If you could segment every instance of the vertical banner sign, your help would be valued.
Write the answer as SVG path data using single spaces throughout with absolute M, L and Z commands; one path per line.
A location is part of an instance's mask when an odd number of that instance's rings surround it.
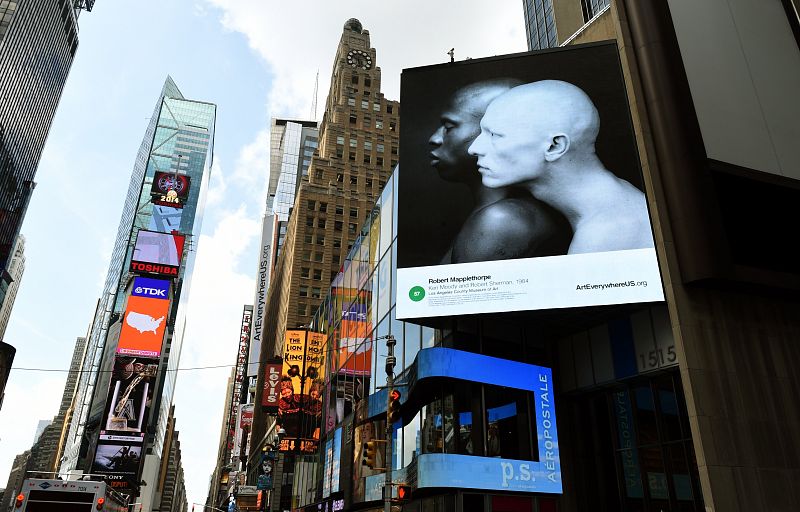
M 249 305 L 244 305 L 240 334 L 240 341 L 237 356 L 234 378 L 231 403 L 227 418 L 228 418 L 227 433 L 228 463 L 232 462 L 233 458 L 236 454 L 235 447 L 235 443 L 237 432 L 239 428 L 238 421 L 238 408 L 242 401 L 242 393 L 244 377 L 246 369 L 248 355 L 250 326 L 252 317 L 253 307 Z
M 311 332 L 304 330 L 288 330 L 285 335 L 282 375 L 279 382 L 280 396 L 278 407 L 278 423 L 286 430 L 286 437 L 281 441 L 280 451 L 299 451 L 305 453 L 315 453 L 318 447 L 320 429 L 322 414 L 322 391 L 324 384 L 324 361 L 323 354 L 326 338 L 324 334 Z
M 279 384 L 281 380 L 281 375 L 283 364 L 280 359 L 274 359 L 266 363 L 264 373 L 264 381 L 262 393 L 262 411 L 268 414 L 277 414 L 280 396 L 280 388 Z

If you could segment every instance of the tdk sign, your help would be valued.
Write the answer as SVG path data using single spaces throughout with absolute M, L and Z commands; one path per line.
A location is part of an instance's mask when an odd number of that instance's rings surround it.
M 135 277 L 133 285 L 132 296 L 152 298 L 167 300 L 170 298 L 168 294 L 170 281 L 166 280 L 143 277 Z

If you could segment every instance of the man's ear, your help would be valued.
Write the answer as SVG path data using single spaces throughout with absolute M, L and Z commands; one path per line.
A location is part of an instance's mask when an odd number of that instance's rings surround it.
M 570 144 L 569 136 L 562 133 L 553 136 L 549 147 L 545 152 L 545 160 L 548 162 L 554 162 L 565 154 L 569 150 Z

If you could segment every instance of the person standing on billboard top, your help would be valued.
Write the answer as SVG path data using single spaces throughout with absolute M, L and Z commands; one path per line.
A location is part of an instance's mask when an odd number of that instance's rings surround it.
M 575 85 L 558 80 L 544 80 L 518 86 L 496 97 L 487 108 L 480 124 L 480 134 L 468 149 L 469 154 L 476 157 L 483 185 L 490 188 L 521 187 L 565 216 L 574 231 L 568 254 L 647 248 L 654 247 L 645 196 L 639 189 L 608 171 L 594 150 L 600 123 L 598 111 L 586 93 Z
M 566 252 L 570 233 L 566 222 L 552 209 L 527 195 L 508 188 L 488 188 L 482 185 L 476 158 L 466 151 L 480 133 L 480 120 L 491 101 L 522 82 L 512 79 L 494 79 L 471 84 L 456 91 L 449 100 L 441 114 L 440 125 L 429 138 L 431 163 L 443 180 L 466 185 L 470 189 L 475 207 L 460 229 L 442 260 L 442 264 L 510 259 L 561 254 Z

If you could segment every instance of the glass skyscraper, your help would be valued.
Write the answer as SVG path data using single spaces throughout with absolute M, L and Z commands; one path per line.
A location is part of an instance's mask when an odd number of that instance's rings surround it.
M 155 460 L 161 457 L 176 375 L 174 371 L 178 364 L 185 324 L 185 308 L 201 224 L 204 201 L 212 159 L 216 108 L 213 104 L 186 99 L 169 76 L 165 82 L 136 158 L 104 288 L 90 329 L 84 366 L 88 371 L 81 377 L 76 394 L 74 418 L 67 439 L 60 471 L 90 470 L 92 453 L 99 433 L 111 376 L 109 372 L 100 372 L 113 364 L 120 324 L 125 311 L 126 293 L 133 276 L 129 270 L 134 249 L 134 243 L 140 230 L 183 234 L 186 238 L 179 272 L 172 282 L 172 300 L 169 312 L 153 402 L 148 423 L 151 427 L 145 442 Z M 151 188 L 158 172 L 187 177 L 189 181 L 189 193 L 181 209 L 156 205 L 151 197 Z M 145 457 L 145 472 L 149 461 Z
M 553 0 L 523 0 L 523 8 L 524 12 L 526 33 L 529 50 L 537 50 L 557 46 L 557 35 L 555 21 L 553 11 Z
M 7 283 L 11 278 L 7 271 L 9 260 L 35 185 L 34 180 L 40 157 L 78 45 L 77 10 L 70 0 L 0 0 L 0 272 Z M 4 287 L 0 287 L 0 301 Z

